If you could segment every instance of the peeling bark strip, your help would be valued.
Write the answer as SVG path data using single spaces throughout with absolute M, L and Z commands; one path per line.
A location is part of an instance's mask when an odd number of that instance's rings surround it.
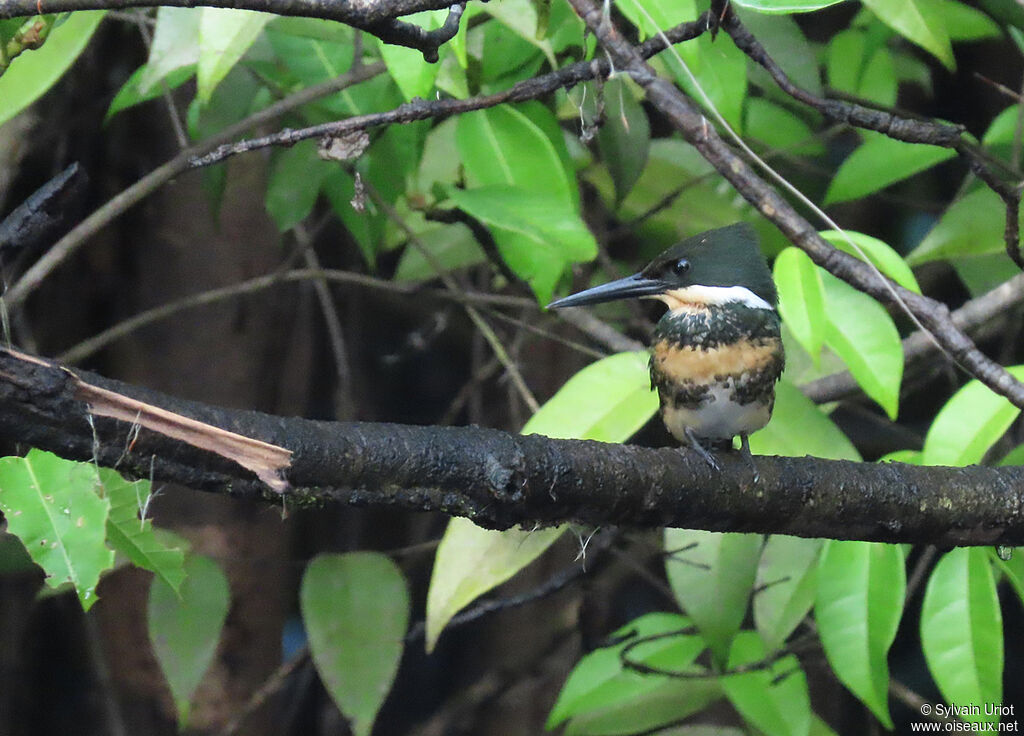
M 275 503 L 315 504 L 327 501 L 460 515 L 492 528 L 574 521 L 603 526 L 678 527 L 940 545 L 1024 545 L 1024 467 L 941 468 L 794 458 L 756 457 L 760 480 L 754 484 L 750 467 L 738 455 L 721 455 L 722 472 L 712 472 L 700 457 L 686 450 L 647 448 L 512 434 L 483 428 L 415 427 L 389 424 L 321 422 L 224 409 L 182 400 L 85 373 L 76 376 L 61 367 L 0 348 L 0 439 L 50 450 L 73 459 L 93 459 L 127 473 L 213 492 L 258 496 Z M 131 399 L 229 432 L 288 449 L 294 454 L 286 473 L 290 487 L 282 493 L 269 492 L 263 482 L 232 460 L 145 425 L 130 444 L 135 416 Z M 123 417 L 93 416 L 89 402 L 98 396 L 126 411 Z M 83 382 L 101 393 L 81 393 Z
M 283 476 L 291 463 L 291 451 L 284 448 L 210 425 L 84 381 L 68 369 L 62 368 L 69 378 L 75 399 L 85 403 L 90 414 L 95 417 L 108 417 L 128 424 L 130 428 L 136 426 L 226 458 L 251 471 L 265 484 L 278 493 L 285 493 L 289 487 Z M 10 356 L 52 370 L 52 365 L 38 358 L 11 350 Z
M 283 474 L 291 463 L 291 451 L 284 448 L 227 431 L 87 383 L 75 377 L 77 384 L 76 397 L 88 403 L 89 411 L 95 416 L 113 418 L 169 437 L 229 459 L 250 470 L 263 482 L 278 493 L 284 493 L 288 487 Z

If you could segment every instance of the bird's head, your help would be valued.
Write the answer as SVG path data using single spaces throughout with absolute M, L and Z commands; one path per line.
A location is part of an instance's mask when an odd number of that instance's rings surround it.
M 548 305 L 549 309 L 583 306 L 627 298 L 642 297 L 659 299 L 667 304 L 671 310 L 700 308 L 733 302 L 738 302 L 754 308 L 773 309 L 777 302 L 776 289 L 752 227 L 745 222 L 731 225 L 699 234 L 670 247 L 638 273 L 557 300 Z

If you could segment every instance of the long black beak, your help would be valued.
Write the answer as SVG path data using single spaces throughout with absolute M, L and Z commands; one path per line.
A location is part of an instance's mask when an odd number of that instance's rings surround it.
M 547 308 L 552 309 L 583 306 L 628 298 L 650 296 L 661 293 L 666 289 L 667 285 L 662 280 L 646 278 L 641 273 L 620 279 L 576 293 L 550 303 Z

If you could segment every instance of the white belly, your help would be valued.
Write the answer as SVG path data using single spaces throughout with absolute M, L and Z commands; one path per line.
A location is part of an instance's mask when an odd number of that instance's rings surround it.
M 673 407 L 669 405 L 663 406 L 662 416 L 665 424 L 670 433 L 681 442 L 687 443 L 686 431 L 688 427 L 699 437 L 713 439 L 730 439 L 739 434 L 749 434 L 765 426 L 771 417 L 769 404 L 757 401 L 747 404 L 738 404 L 729 399 L 733 388 L 720 385 L 710 389 L 704 402 L 699 408 Z

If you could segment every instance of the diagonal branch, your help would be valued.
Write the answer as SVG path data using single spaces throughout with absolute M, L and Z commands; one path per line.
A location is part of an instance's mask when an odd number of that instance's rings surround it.
M 1004 162 L 989 156 L 980 146 L 965 137 L 965 127 L 908 118 L 849 102 L 819 97 L 795 84 L 734 13 L 727 13 L 722 25 L 732 38 L 736 46 L 767 71 L 780 88 L 795 99 L 821 112 L 825 117 L 854 126 L 882 133 L 894 139 L 911 143 L 928 144 L 954 149 L 967 163 L 971 171 L 1002 199 L 1006 209 L 1004 239 L 1007 254 L 1019 268 L 1024 269 L 1024 256 L 1021 252 L 1019 230 L 1019 210 L 1021 202 L 1021 184 L 1007 184 L 993 172 L 987 163 L 1008 169 L 1008 173 L 1019 178 L 1019 174 Z
M 1024 385 L 997 363 L 986 356 L 952 321 L 949 310 L 944 304 L 906 289 L 877 274 L 868 264 L 835 248 L 821 237 L 816 230 L 793 206 L 751 169 L 747 162 L 728 146 L 694 103 L 669 81 L 660 77 L 604 17 L 600 7 L 591 0 L 568 0 L 598 38 L 619 69 L 629 73 L 645 90 L 648 99 L 701 155 L 792 242 L 803 249 L 815 263 L 862 291 L 885 303 L 898 299 L 937 340 L 953 359 L 968 372 L 997 393 L 1010 399 L 1016 406 L 1024 408 Z
M 310 505 L 329 501 L 460 515 L 494 528 L 575 521 L 593 525 L 647 527 L 676 526 L 714 530 L 782 533 L 803 536 L 952 545 L 1019 545 L 1024 543 L 1024 468 L 949 468 L 833 461 L 810 458 L 755 458 L 760 479 L 754 483 L 749 464 L 735 454 L 721 455 L 722 471 L 714 472 L 693 452 L 515 435 L 477 427 L 447 428 L 365 423 L 321 422 L 226 409 L 185 401 L 0 349 L 0 439 L 31 444 L 75 459 L 92 459 L 134 475 L 183 484 L 206 491 L 258 497 L 277 503 Z M 81 386 L 121 395 L 170 413 L 286 451 L 291 461 L 284 473 L 288 486 L 280 495 L 270 490 L 250 471 L 221 454 L 160 432 L 158 424 L 138 429 L 132 422 L 92 413 Z

